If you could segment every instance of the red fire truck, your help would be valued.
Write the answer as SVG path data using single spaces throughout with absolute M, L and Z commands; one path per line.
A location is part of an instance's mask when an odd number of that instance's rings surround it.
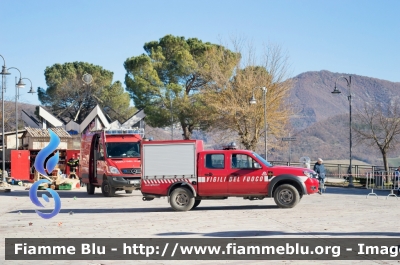
M 101 187 L 102 194 L 107 197 L 114 196 L 116 191 L 123 190 L 127 193 L 132 193 L 132 191 L 140 188 L 141 169 L 140 154 L 140 142 L 144 134 L 144 129 L 114 129 L 110 130 L 90 131 L 84 134 L 82 134 L 79 169 L 81 181 L 86 184 L 88 194 L 94 194 L 96 187 Z
M 141 190 L 144 202 L 152 199 L 167 196 L 170 204 L 175 211 L 186 211 L 196 208 L 202 200 L 226 199 L 230 197 L 240 197 L 251 200 L 261 200 L 267 197 L 273 197 L 277 205 L 282 208 L 292 208 L 299 202 L 303 195 L 317 193 L 319 184 L 314 171 L 307 168 L 280 166 L 274 166 L 254 152 L 246 150 L 236 150 L 230 147 L 223 150 L 204 150 L 202 140 L 180 140 L 176 141 L 160 141 L 142 142 L 142 173 Z

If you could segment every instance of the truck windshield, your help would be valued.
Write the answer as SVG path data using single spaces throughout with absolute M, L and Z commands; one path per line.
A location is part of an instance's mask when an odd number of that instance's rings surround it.
M 136 157 L 140 157 L 140 146 L 138 142 L 108 142 L 110 143 L 106 143 L 107 153 L 107 157 L 110 158 L 115 158 Z
M 264 164 L 267 166 L 271 167 L 273 165 L 267 161 L 262 157 L 256 153 L 253 152 L 253 155 L 257 157 L 257 159 L 258 159 Z

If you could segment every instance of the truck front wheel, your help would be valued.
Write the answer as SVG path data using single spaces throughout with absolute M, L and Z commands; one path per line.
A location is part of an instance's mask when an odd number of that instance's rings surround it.
M 115 191 L 116 191 L 114 187 L 113 188 L 107 180 L 104 180 L 102 184 L 102 194 L 106 197 L 111 197 L 115 196 Z
M 195 200 L 195 202 L 192 208 L 193 209 L 195 209 L 201 202 L 201 200 Z
M 89 183 L 86 184 L 87 194 L 92 195 L 94 194 L 95 190 L 95 186 L 89 182 Z
M 289 184 L 283 184 L 279 186 L 278 186 L 276 190 L 275 189 L 274 197 L 275 203 L 281 208 L 292 208 L 297 205 L 297 204 L 300 200 L 300 196 L 298 190 L 293 186 Z
M 171 192 L 170 204 L 173 209 L 177 211 L 187 211 L 193 208 L 193 207 L 195 203 L 195 199 L 193 195 L 188 189 L 184 188 L 177 188 Z

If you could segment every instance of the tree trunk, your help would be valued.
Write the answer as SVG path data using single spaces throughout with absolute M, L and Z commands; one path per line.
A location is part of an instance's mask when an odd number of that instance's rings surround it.
M 182 128 L 183 132 L 183 139 L 186 140 L 190 140 L 191 138 L 192 132 L 190 130 L 188 125 L 186 124 L 181 123 Z
M 256 138 L 252 140 L 248 140 L 246 136 L 248 135 L 242 135 L 240 138 L 241 145 L 242 144 L 245 148 L 245 150 L 250 150 L 255 151 L 257 145 L 258 139 L 259 138 Z
M 253 150 L 253 146 L 249 143 L 246 141 L 245 142 L 242 138 L 241 143 L 245 148 L 245 150 Z
M 389 168 L 387 158 L 386 150 L 381 150 L 382 155 L 383 159 L 384 167 L 385 171 L 386 183 L 389 183 Z

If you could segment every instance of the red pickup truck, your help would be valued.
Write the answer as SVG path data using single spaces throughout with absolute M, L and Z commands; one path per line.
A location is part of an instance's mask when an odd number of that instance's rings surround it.
M 179 211 L 186 211 L 196 208 L 202 200 L 226 199 L 230 197 L 240 197 L 251 200 L 261 200 L 267 197 L 273 197 L 277 205 L 282 208 L 292 208 L 300 201 L 303 195 L 317 193 L 319 184 L 314 171 L 306 168 L 282 166 L 274 166 L 254 152 L 246 150 L 204 150 L 202 140 L 180 140 L 178 141 L 156 141 L 142 142 L 142 151 L 141 156 L 142 168 L 141 191 L 143 195 L 143 200 L 147 201 L 164 196 L 168 196 L 168 201 L 173 209 Z

